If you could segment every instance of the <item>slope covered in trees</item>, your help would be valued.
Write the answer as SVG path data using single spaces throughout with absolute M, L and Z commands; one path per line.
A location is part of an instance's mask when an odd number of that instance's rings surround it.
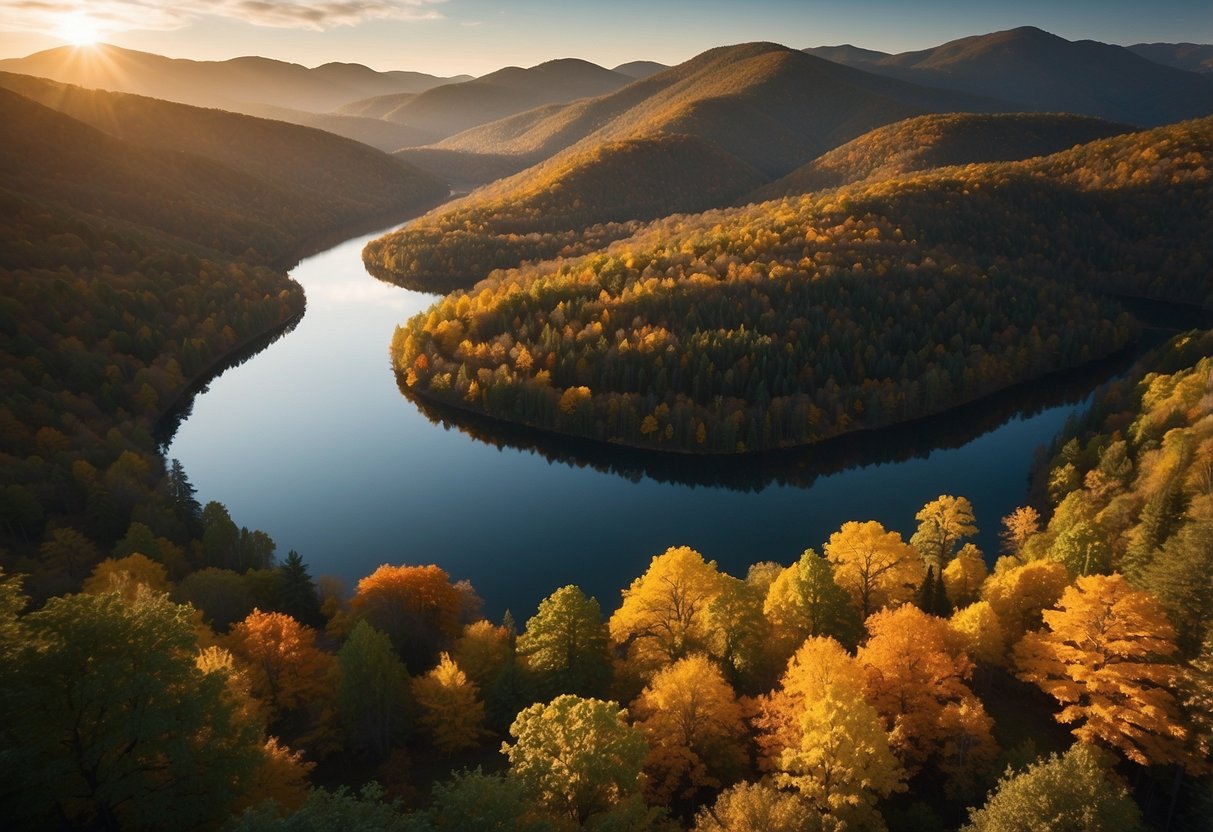
M 747 196 L 749 201 L 761 201 L 869 180 L 886 179 L 932 168 L 988 162 L 1020 160 L 1054 153 L 1101 138 L 1127 132 L 1129 128 L 1093 118 L 1058 114 L 946 114 L 921 116 L 876 129 L 829 152 Z
M 222 361 L 289 326 L 305 309 L 301 287 L 264 265 L 286 261 L 315 235 L 431 200 L 440 189 L 433 180 L 376 151 L 315 131 L 128 96 L 60 88 L 74 105 L 101 111 L 115 103 L 114 120 L 130 114 L 129 133 L 152 138 L 155 115 L 181 113 L 151 146 L 110 134 L 5 89 L 0 89 L 0 374 L 4 379 L 0 410 L 0 564 L 21 563 L 36 597 L 77 587 L 93 565 L 137 524 L 144 530 L 142 554 L 158 555 L 175 576 L 187 566 L 219 565 L 206 554 L 203 519 L 181 468 L 167 466 L 153 437 L 163 416 Z M 317 174 L 328 149 L 337 153 L 329 172 L 302 183 L 307 171 L 291 171 L 290 160 L 309 160 Z M 353 192 L 358 183 L 332 182 L 362 168 L 368 194 Z M 226 163 L 247 149 L 243 166 Z M 266 558 L 236 559 L 254 566 Z M 34 79 L 41 90 L 58 88 Z
M 586 252 L 623 232 L 592 227 L 601 223 L 651 219 L 683 209 L 672 206 L 695 204 L 694 211 L 726 203 L 719 200 L 735 184 L 737 171 L 749 165 L 763 178 L 777 176 L 868 129 L 924 110 L 981 107 L 984 103 L 856 72 L 774 44 L 757 43 L 716 49 L 608 95 L 568 105 L 531 111 L 427 148 L 401 153 L 421 165 L 436 161 L 445 172 L 481 160 L 491 173 L 509 169 L 508 159 L 518 159 L 520 166 L 552 158 L 476 191 L 459 204 L 437 212 L 368 248 L 367 261 L 379 275 L 412 287 L 446 290 L 471 284 L 493 269 L 558 254 L 585 231 L 586 241 L 564 253 Z M 694 140 L 702 144 L 674 169 L 652 169 L 653 183 L 636 182 L 642 193 L 633 211 L 594 187 L 597 183 L 632 178 L 621 154 L 608 151 L 624 142 L 642 142 L 635 147 Z M 561 212 L 527 222 L 526 233 L 551 234 L 551 239 L 518 238 L 515 203 L 528 201 L 537 187 L 561 191 L 558 198 L 582 203 L 576 217 Z M 566 180 L 569 166 L 585 169 L 582 186 Z M 662 191 L 669 191 L 670 199 L 650 201 Z M 433 250 L 433 260 L 420 255 Z
M 1213 114 L 1213 80 L 1154 62 L 1127 48 L 1088 40 L 1072 42 L 1030 26 L 1015 29 L 959 39 L 930 49 L 881 57 L 862 54 L 812 49 L 806 51 L 873 73 L 935 87 L 997 97 L 1015 103 L 1017 109 L 1084 114 L 1142 126 L 1153 126 Z
M 133 145 L 164 151 L 179 151 L 209 159 L 287 193 L 271 221 L 299 237 L 331 229 L 372 216 L 421 208 L 439 200 L 447 193 L 441 182 L 406 163 L 361 144 L 317 130 L 215 110 L 204 109 L 138 96 L 85 89 L 26 76 L 0 74 L 0 85 Z M 279 258 L 284 252 L 280 250 L 264 253 Z
M 1213 73 L 1213 45 L 1207 44 L 1179 43 L 1140 43 L 1126 47 L 1131 51 L 1153 61 L 1179 69 L 1206 74 Z
M 517 265 L 524 260 L 583 254 L 634 232 L 641 222 L 681 212 L 696 212 L 733 200 L 764 180 L 755 169 L 708 142 L 688 135 L 664 134 L 647 138 L 607 142 L 578 155 L 563 155 L 507 184 L 485 190 L 441 212 L 369 243 L 363 253 L 369 271 L 386 280 L 425 290 L 452 289 L 468 285 L 489 270 Z
M 1105 290 L 1208 303 L 1206 272 L 1211 246 L 1210 161 L 1213 157 L 1213 121 L 1205 120 L 1109 139 L 1041 159 L 947 169 L 778 202 L 664 220 L 614 247 L 580 260 L 547 262 L 496 275 L 468 292 L 456 292 L 396 331 L 391 355 L 403 388 L 419 395 L 512 421 L 601 440 L 683 451 L 730 452 L 808 443 L 852 430 L 877 427 L 940 411 L 1027 378 L 1103 356 L 1127 343 L 1132 329 L 1109 301 L 1096 301 L 1087 291 Z

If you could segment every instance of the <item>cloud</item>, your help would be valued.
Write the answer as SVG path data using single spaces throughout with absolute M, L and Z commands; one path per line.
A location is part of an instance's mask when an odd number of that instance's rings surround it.
M 322 0 L 318 3 L 300 0 L 0 0 L 0 29 L 54 33 L 67 18 L 87 18 L 100 30 L 111 32 L 130 30 L 163 30 L 180 28 L 205 17 L 215 17 L 236 20 L 259 26 L 321 30 L 343 26 L 350 26 L 373 20 L 395 20 L 416 21 L 442 18 L 436 7 L 445 0 Z

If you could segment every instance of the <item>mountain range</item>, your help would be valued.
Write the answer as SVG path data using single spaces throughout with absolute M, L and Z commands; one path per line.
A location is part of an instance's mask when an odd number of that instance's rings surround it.
M 848 46 L 812 48 L 807 52 L 876 74 L 935 87 L 1003 99 L 1024 110 L 1079 113 L 1142 126 L 1152 126 L 1207 115 L 1213 107 L 1213 79 L 1160 63 L 1153 56 L 1143 57 L 1142 47 L 1127 48 L 1088 40 L 1069 41 L 1034 27 L 1021 28 L 960 39 L 929 49 L 892 55 Z M 1154 53 L 1172 64 L 1179 62 L 1182 50 L 1154 49 Z

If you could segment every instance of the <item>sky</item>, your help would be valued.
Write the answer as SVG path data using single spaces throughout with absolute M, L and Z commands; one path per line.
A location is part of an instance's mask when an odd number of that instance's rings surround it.
M 214 60 L 253 54 L 314 66 L 331 61 L 358 62 L 379 70 L 406 69 L 442 75 L 483 74 L 506 65 L 531 66 L 553 58 L 580 57 L 608 67 L 640 58 L 674 65 L 716 45 L 769 39 L 795 48 L 845 43 L 892 52 L 926 48 L 955 38 L 1032 24 L 1072 40 L 1087 38 L 1121 44 L 1155 41 L 1213 43 L 1213 0 L 1017 0 L 1002 2 L 979 0 L 618 0 L 607 2 L 569 0 L 320 0 L 0 0 L 0 57 L 17 57 L 72 41 L 96 40 L 173 57 Z

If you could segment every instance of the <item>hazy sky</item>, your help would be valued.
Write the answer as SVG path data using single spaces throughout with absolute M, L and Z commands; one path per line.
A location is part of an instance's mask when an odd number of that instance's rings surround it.
M 321 0 L 0 0 L 0 57 L 16 57 L 96 33 L 106 42 L 175 57 L 218 60 L 252 53 L 313 66 L 330 61 L 360 62 L 378 69 L 410 69 L 442 74 L 481 74 L 507 64 L 530 66 L 551 58 L 577 56 L 608 66 L 640 58 L 674 64 L 715 45 L 769 39 L 794 47 L 848 43 L 888 51 L 924 48 L 958 37 L 1026 25 L 1038 26 L 1070 39 L 1090 38 L 1120 44 L 1159 41 L 1213 42 L 1213 0 L 1017 0 L 997 3 L 984 0 L 623 0 L 602 3 L 571 0 Z

